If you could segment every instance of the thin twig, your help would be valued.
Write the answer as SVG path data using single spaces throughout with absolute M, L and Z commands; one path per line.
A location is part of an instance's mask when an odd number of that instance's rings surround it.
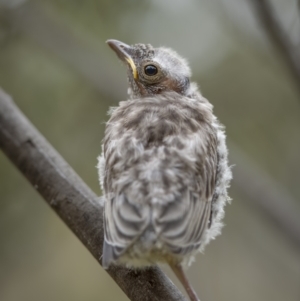
M 277 17 L 275 12 L 272 6 L 268 0 L 249 0 L 253 5 L 255 9 L 256 15 L 259 21 L 264 28 L 266 32 L 276 48 L 278 50 L 286 64 L 295 83 L 299 93 L 300 93 L 300 57 L 299 50 L 294 47 L 291 42 L 287 34 L 284 30 L 280 22 Z
M 31 183 L 53 209 L 93 255 L 100 264 L 101 262 L 103 235 L 103 213 L 101 203 L 97 201 L 97 197 L 62 158 L 33 126 L 15 105 L 9 96 L 0 89 L 0 147 L 7 156 Z M 142 271 L 130 270 L 118 267 L 113 267 L 106 270 L 128 297 L 132 301 L 148 300 L 181 301 L 186 300 L 176 287 L 158 267 L 151 268 Z

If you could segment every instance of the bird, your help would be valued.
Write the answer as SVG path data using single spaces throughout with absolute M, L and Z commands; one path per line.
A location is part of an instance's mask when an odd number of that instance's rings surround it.
M 192 263 L 197 252 L 203 251 L 205 246 L 221 232 L 225 206 L 230 200 L 227 192 L 232 176 L 228 161 L 228 154 L 224 127 L 213 113 L 213 106 L 201 93 L 196 83 L 191 82 L 191 72 L 187 61 L 170 48 L 161 47 L 155 48 L 149 44 L 138 44 L 128 45 L 120 41 L 111 39 L 106 42 L 127 68 L 128 90 L 128 98 L 109 110 L 110 117 L 106 125 L 101 154 L 98 158 L 98 173 L 104 199 L 104 234 L 102 266 L 107 269 L 111 265 L 121 265 L 134 269 L 139 269 L 161 263 L 169 265 L 182 284 L 191 301 L 200 300 L 187 279 L 184 269 Z

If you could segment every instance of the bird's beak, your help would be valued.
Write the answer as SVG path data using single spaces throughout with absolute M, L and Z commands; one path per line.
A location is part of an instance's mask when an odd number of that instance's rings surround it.
M 138 75 L 136 66 L 133 60 L 130 55 L 130 53 L 131 47 L 128 45 L 120 41 L 111 39 L 109 40 L 106 41 L 106 42 L 110 47 L 118 56 L 122 61 L 128 63 L 132 70 L 133 76 L 136 81 L 138 79 Z

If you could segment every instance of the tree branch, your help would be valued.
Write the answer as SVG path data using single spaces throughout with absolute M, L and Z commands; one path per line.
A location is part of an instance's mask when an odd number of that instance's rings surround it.
M 9 158 L 66 224 L 87 248 L 100 264 L 101 263 L 103 236 L 103 208 L 97 197 L 33 126 L 15 105 L 9 96 L 0 89 L 0 147 Z M 141 271 L 131 270 L 115 266 L 107 270 L 110 275 L 132 301 L 148 300 L 181 301 L 186 300 L 175 286 L 158 267 L 151 268 Z
M 299 50 L 294 47 L 279 21 L 274 10 L 272 6 L 268 0 L 250 0 L 250 1 L 255 9 L 256 15 L 259 21 L 264 28 L 269 37 L 281 55 L 285 62 L 295 83 L 299 93 L 300 93 L 300 59 Z

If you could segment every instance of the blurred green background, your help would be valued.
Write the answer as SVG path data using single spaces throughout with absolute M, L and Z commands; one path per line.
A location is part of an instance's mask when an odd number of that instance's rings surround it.
M 96 167 L 108 108 L 126 98 L 126 70 L 104 42 L 111 37 L 129 44 L 140 42 L 171 47 L 189 60 L 195 81 L 199 84 L 203 93 L 215 106 L 215 113 L 226 126 L 229 143 L 231 164 L 236 164 L 231 192 L 233 203 L 227 207 L 223 235 L 210 244 L 188 271 L 188 275 L 202 300 L 300 301 L 300 250 L 295 233 L 291 236 L 271 214 L 261 206 L 265 196 L 257 192 L 252 180 L 262 181 L 265 186 L 259 189 L 280 196 L 280 203 L 291 213 L 300 215 L 300 97 L 287 69 L 268 41 L 255 17 L 247 0 L 183 0 L 179 1 L 105 0 L 0 0 L 0 86 L 11 95 L 23 112 L 93 190 L 100 195 Z M 129 300 L 75 237 L 58 218 L 4 155 L 0 152 L 0 301 L 95 300 Z M 299 50 L 300 36 L 299 11 L 296 0 L 272 1 L 288 37 Z M 238 169 L 247 174 L 251 170 L 253 178 L 239 178 Z

